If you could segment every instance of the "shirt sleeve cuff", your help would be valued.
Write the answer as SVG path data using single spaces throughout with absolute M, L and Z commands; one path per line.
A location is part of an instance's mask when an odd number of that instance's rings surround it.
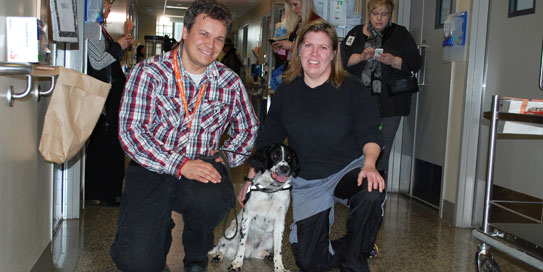
M 189 160 L 190 159 L 186 158 L 181 162 L 181 164 L 178 169 L 175 176 L 178 180 L 179 179 L 182 177 L 181 172 L 181 170 L 184 166 Z
M 179 179 L 181 178 L 181 169 L 188 160 L 189 159 L 179 154 L 177 154 L 173 153 L 170 157 L 169 161 L 167 162 L 166 169 L 165 173 L 172 175 Z

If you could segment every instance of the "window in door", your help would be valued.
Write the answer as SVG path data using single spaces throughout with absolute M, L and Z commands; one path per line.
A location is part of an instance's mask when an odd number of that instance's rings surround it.
M 535 12 L 535 0 L 509 0 L 509 10 L 508 17 L 513 17 L 536 13 Z

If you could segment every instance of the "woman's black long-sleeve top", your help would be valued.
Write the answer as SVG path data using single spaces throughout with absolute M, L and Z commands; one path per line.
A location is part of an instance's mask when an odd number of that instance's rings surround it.
M 281 85 L 273 96 L 271 107 L 262 131 L 257 139 L 257 147 L 273 143 L 282 143 L 288 136 L 288 143 L 296 152 L 300 161 L 301 177 L 308 180 L 326 177 L 338 171 L 363 154 L 363 148 L 366 143 L 372 142 L 382 146 L 383 142 L 382 134 L 379 128 L 381 122 L 377 108 L 375 97 L 370 95 L 369 91 L 356 79 L 352 77 L 346 78 L 339 89 L 335 88 L 331 83 L 327 82 L 320 86 L 312 88 L 306 85 L 301 76 L 291 82 Z
M 401 70 L 396 69 L 388 65 L 381 64 L 381 92 L 378 96 L 379 110 L 381 117 L 399 116 L 408 115 L 410 110 L 411 100 L 411 93 L 407 93 L 393 96 L 388 95 L 388 88 L 386 82 L 390 80 L 395 80 L 410 77 L 411 71 L 416 72 L 420 69 L 422 63 L 422 59 L 417 48 L 415 41 L 405 27 L 396 24 L 392 24 L 383 30 L 382 48 L 384 49 L 384 53 L 388 53 L 402 58 L 402 63 Z M 366 62 L 364 61 L 352 66 L 347 66 L 348 61 L 352 54 L 361 53 L 364 49 L 364 45 L 368 37 L 363 32 L 363 24 L 353 28 L 345 37 L 341 45 L 342 56 L 345 69 L 355 77 L 360 78 L 362 73 L 363 67 Z M 355 40 L 349 39 L 352 36 Z M 350 40 L 353 42 L 346 42 Z

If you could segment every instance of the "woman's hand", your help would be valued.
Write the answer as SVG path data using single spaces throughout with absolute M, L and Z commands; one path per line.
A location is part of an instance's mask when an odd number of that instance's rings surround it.
M 366 61 L 373 57 L 375 50 L 373 47 L 367 47 L 359 54 L 353 54 L 350 56 L 348 61 L 347 66 L 350 66 L 358 64 L 364 61 Z
M 242 206 L 240 207 L 244 207 L 244 201 L 247 195 L 247 191 L 249 187 L 251 184 L 251 182 L 247 181 L 242 188 L 238 194 L 237 199 L 238 203 Z
M 133 39 L 131 35 L 130 34 L 126 34 L 122 36 L 117 40 L 117 41 L 123 50 L 124 50 L 129 46 L 130 46 L 133 41 Z
M 385 183 L 383 178 L 376 169 L 377 168 L 373 167 L 364 166 L 360 172 L 358 176 L 358 186 L 361 186 L 364 178 L 367 178 L 368 184 L 368 191 L 370 192 L 375 189 L 375 190 L 378 189 L 380 193 L 381 192 L 385 189 Z
M 272 50 L 276 53 L 278 53 L 281 49 L 285 50 L 289 50 L 292 48 L 293 44 L 291 41 L 287 40 L 282 40 L 272 43 Z
M 365 61 L 372 58 L 375 52 L 375 49 L 372 47 L 368 47 L 363 50 L 363 51 L 360 55 L 360 62 Z
M 389 53 L 383 53 L 378 56 L 375 57 L 376 60 L 384 64 L 392 66 L 392 67 L 397 69 L 401 69 L 401 67 L 402 59 Z
M 250 181 L 246 181 L 244 185 L 238 194 L 237 198 L 238 202 L 241 206 L 242 207 L 244 207 L 244 202 L 246 198 L 247 192 L 248 189 L 252 182 Z M 247 178 L 252 180 L 256 175 L 254 168 L 250 168 L 248 174 L 247 173 Z

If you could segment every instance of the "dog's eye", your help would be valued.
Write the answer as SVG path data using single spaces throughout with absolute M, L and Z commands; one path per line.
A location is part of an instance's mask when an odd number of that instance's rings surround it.
M 287 160 L 289 160 L 289 162 L 292 158 L 293 157 L 289 155 L 288 157 L 287 155 Z

